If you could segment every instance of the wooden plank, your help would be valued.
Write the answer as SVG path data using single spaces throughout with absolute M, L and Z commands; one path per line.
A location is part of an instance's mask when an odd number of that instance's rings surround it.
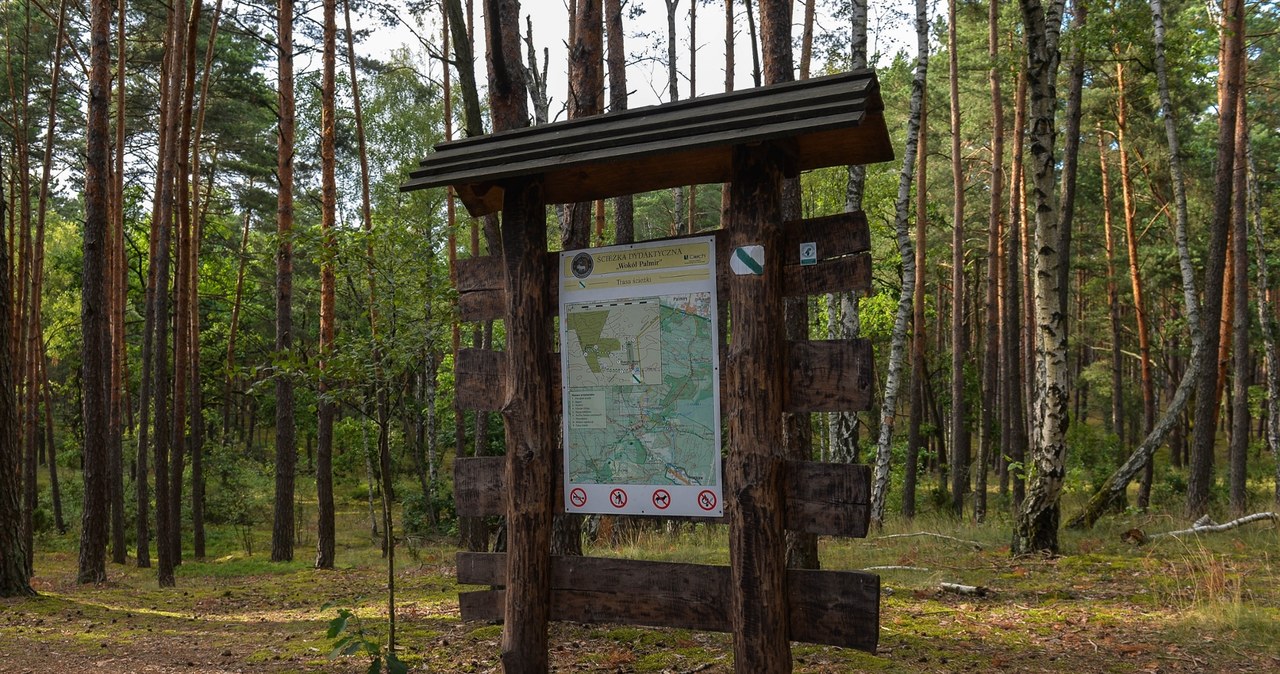
M 870 237 L 869 228 L 864 211 L 857 211 L 786 222 L 784 226 L 785 263 L 789 265 L 799 264 L 799 247 L 801 243 L 811 242 L 817 244 L 818 260 L 828 260 L 870 250 Z
M 870 289 L 871 265 L 868 256 L 856 254 L 870 250 L 870 237 L 865 214 L 858 212 L 788 222 L 784 226 L 784 263 L 787 267 L 784 280 L 784 293 L 788 296 L 810 295 L 841 291 Z M 483 321 L 501 318 L 505 295 L 500 262 L 491 256 L 458 260 L 456 267 L 456 286 L 458 290 L 460 318 L 465 321 Z M 728 265 L 730 251 L 726 232 L 722 229 L 696 235 L 715 237 L 717 252 L 717 283 L 721 298 L 727 298 L 728 281 L 732 274 Z M 558 302 L 558 289 L 555 273 L 560 253 L 548 253 L 545 261 L 552 302 Z M 799 245 L 805 242 L 817 243 L 820 264 L 811 266 L 799 266 Z M 677 240 L 689 237 L 679 236 L 655 241 Z
M 463 409 L 470 410 L 499 411 L 504 400 L 507 387 L 507 358 L 505 353 L 498 351 L 470 348 L 460 348 L 455 363 L 455 394 L 458 406 Z
M 784 408 L 789 412 L 859 411 L 869 409 L 873 393 L 873 352 L 869 341 L 864 339 L 845 340 L 791 341 L 787 343 Z M 508 375 L 506 360 L 502 352 L 460 348 L 455 367 L 455 389 L 459 407 L 470 410 L 500 411 Z M 551 371 L 549 384 L 557 393 L 560 388 L 560 355 L 555 353 L 547 355 Z M 728 369 L 723 361 L 720 369 L 722 389 L 725 383 Z M 563 400 L 557 395 L 553 404 L 558 413 Z M 721 350 L 722 359 L 727 358 L 726 349 Z
M 870 466 L 858 464 L 839 464 L 790 460 L 786 462 L 786 471 L 783 482 L 785 515 L 784 520 L 787 530 L 822 535 L 832 535 L 862 538 L 867 535 L 870 517 L 869 501 L 871 478 Z
M 792 569 L 787 572 L 788 601 L 790 612 L 790 638 L 796 641 L 853 648 L 874 653 L 878 645 L 879 627 L 880 585 L 878 576 L 860 572 Z
M 871 286 L 871 260 L 869 254 L 857 254 L 819 262 L 818 264 L 809 266 L 791 265 L 784 266 L 784 292 L 787 297 L 803 297 L 856 290 L 863 291 L 869 290 Z
M 874 359 L 871 343 L 864 339 L 839 340 L 789 341 L 788 364 L 785 408 L 790 412 L 862 411 L 870 408 L 875 380 L 873 375 Z
M 455 508 L 458 515 L 478 517 L 504 515 L 506 510 L 505 479 L 505 457 L 501 456 L 491 457 L 458 457 L 453 462 Z M 563 512 L 562 502 L 558 511 Z
M 729 591 L 730 567 L 585 557 L 552 557 L 552 619 L 591 623 L 614 623 L 726 632 L 731 630 L 726 598 Z M 786 580 L 789 614 L 787 618 L 791 640 L 875 651 L 878 641 L 879 617 L 879 577 L 871 574 L 841 571 L 787 570 Z M 458 583 L 499 586 L 505 585 L 503 553 L 458 553 Z M 504 590 L 459 593 L 463 620 L 500 620 Z
M 784 526 L 787 530 L 823 535 L 866 537 L 869 524 L 870 467 L 863 465 L 837 464 L 789 460 L 785 462 L 783 470 Z M 505 513 L 505 479 L 503 457 L 462 457 L 454 460 L 454 486 L 455 506 L 458 514 L 468 516 L 497 516 Z M 564 511 L 561 474 L 553 475 L 557 493 L 552 509 L 558 514 Z M 723 517 L 717 518 L 690 518 L 700 522 L 719 525 L 728 521 Z M 731 510 L 734 504 L 730 501 L 725 503 L 726 511 Z

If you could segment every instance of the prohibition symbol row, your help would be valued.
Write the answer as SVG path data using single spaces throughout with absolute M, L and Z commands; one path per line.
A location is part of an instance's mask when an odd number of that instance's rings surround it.
M 697 497 L 697 504 L 703 511 L 711 511 L 716 507 L 718 500 L 716 494 L 710 490 L 702 490 Z M 672 501 L 670 493 L 664 489 L 657 489 L 652 494 L 651 498 L 653 506 L 659 510 L 665 510 L 670 507 Z M 624 489 L 616 488 L 609 493 L 609 502 L 614 508 L 619 509 L 626 507 L 628 500 L 628 494 Z M 588 496 L 585 490 L 579 487 L 575 487 L 570 492 L 569 499 L 572 505 L 579 508 L 583 507 L 587 504 Z

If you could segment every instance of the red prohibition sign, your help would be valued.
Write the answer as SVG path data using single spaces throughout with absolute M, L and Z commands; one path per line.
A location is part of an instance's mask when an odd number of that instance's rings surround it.
M 671 505 L 671 498 L 669 492 L 664 489 L 657 489 L 652 496 L 653 505 L 660 510 L 665 510 Z
M 705 511 L 710 511 L 714 509 L 717 503 L 717 498 L 714 492 L 710 490 L 703 490 L 698 495 L 697 500 L 699 507 Z
M 616 508 L 622 508 L 626 506 L 628 499 L 627 493 L 623 489 L 615 488 L 610 492 L 610 503 Z
M 587 501 L 587 493 L 581 488 L 573 488 L 570 493 L 570 502 L 576 507 L 583 507 Z

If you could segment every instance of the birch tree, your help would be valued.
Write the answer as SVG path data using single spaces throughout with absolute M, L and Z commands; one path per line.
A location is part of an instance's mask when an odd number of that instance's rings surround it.
M 928 48 L 928 3 L 924 0 L 917 0 L 915 6 L 916 12 L 917 58 L 912 87 L 902 168 L 900 172 L 895 207 L 895 232 L 902 263 L 902 286 L 895 315 L 885 392 L 882 407 L 871 501 L 871 519 L 877 526 L 884 522 L 884 508 L 889 482 L 889 460 L 893 423 L 905 356 L 908 326 L 911 317 L 917 281 L 916 266 L 916 249 L 910 231 L 911 191 L 921 130 L 929 53 Z
M 1032 414 L 1037 418 L 1025 498 L 1016 518 L 1011 553 L 1057 552 L 1061 489 L 1064 483 L 1069 399 L 1067 387 L 1067 346 L 1063 313 L 1059 309 L 1059 267 L 1064 261 L 1059 250 L 1060 230 L 1058 203 L 1055 193 L 1056 80 L 1060 58 L 1059 46 L 1064 0 L 1053 0 L 1047 10 L 1039 0 L 1021 0 L 1028 54 L 1027 78 L 1030 101 L 1032 129 L 1030 136 L 1033 174 L 1035 223 L 1034 246 L 1035 255 L 1034 296 L 1035 303 L 1037 388 Z

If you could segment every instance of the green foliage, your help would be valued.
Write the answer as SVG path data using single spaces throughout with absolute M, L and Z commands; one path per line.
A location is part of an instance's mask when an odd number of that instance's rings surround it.
M 1068 428 L 1066 439 L 1068 450 L 1068 472 L 1073 478 L 1068 481 L 1079 488 L 1087 488 L 1090 492 L 1095 491 L 1120 464 L 1125 457 L 1119 438 L 1113 434 L 1103 432 L 1095 426 L 1087 423 L 1075 422 Z
M 407 674 L 408 668 L 397 656 L 393 650 L 388 649 L 384 650 L 380 642 L 368 637 L 358 616 L 346 608 L 338 610 L 338 615 L 329 622 L 326 638 L 333 640 L 332 647 L 328 657 L 332 660 L 342 656 L 351 656 L 363 653 L 371 659 L 367 674 L 378 674 L 385 670 L 389 674 Z M 328 608 L 327 603 L 322 609 Z
M 246 554 L 253 555 L 253 540 L 250 534 L 254 527 L 269 520 L 271 513 L 271 504 L 268 498 L 273 488 L 272 478 L 253 461 L 237 449 L 218 443 L 206 443 L 205 448 L 205 474 L 211 485 L 206 494 L 205 516 L 206 522 L 213 525 L 224 524 L 233 526 L 239 535 L 242 547 Z

